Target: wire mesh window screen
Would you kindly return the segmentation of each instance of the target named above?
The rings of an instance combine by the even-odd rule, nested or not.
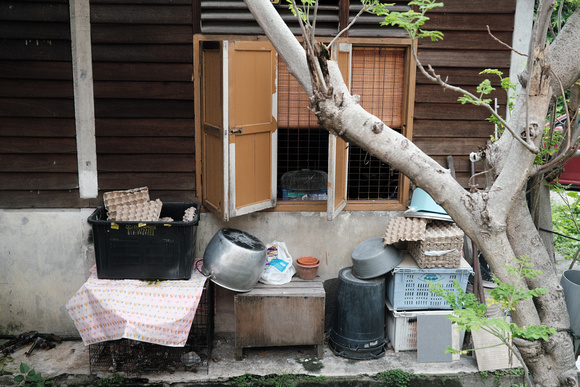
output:
[[[291,75],[283,61],[279,58],[278,63],[278,126],[281,128],[309,128],[318,127],[316,116],[308,108],[310,105],[308,97],[306,93],[299,84],[297,80]]]
[[[405,49],[389,48],[376,48],[366,47],[364,48],[354,48],[352,55],[352,94],[360,94],[360,104],[365,110],[381,119],[385,124],[392,128],[401,128],[403,124],[403,106],[405,71]]]
[[[403,126],[403,105],[405,78],[405,49],[395,48],[363,47],[365,48],[353,48],[352,57],[352,94],[359,94],[361,106],[392,128],[401,130]],[[357,146],[351,144],[349,150],[347,200],[394,200],[398,198],[399,173],[391,169],[390,167]]]
[[[320,128],[315,115],[308,109],[309,101],[307,96],[296,80],[288,71],[284,63],[279,59],[278,76],[278,186],[278,198],[284,200],[320,200],[325,199],[324,192],[319,192],[308,185],[301,188],[297,184],[284,185],[289,181],[309,174],[306,170],[323,172],[311,173],[319,178],[328,172],[328,132]],[[290,175],[294,176],[294,179],[289,179]]]

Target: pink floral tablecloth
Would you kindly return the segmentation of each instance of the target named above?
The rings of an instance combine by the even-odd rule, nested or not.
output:
[[[97,278],[96,267],[94,267],[89,278],[67,303],[66,308],[80,334],[85,345],[93,344],[104,341],[124,338],[173,347],[181,347],[185,345],[198,306],[201,298],[206,277],[194,269],[191,280],[173,281],[107,280]]]

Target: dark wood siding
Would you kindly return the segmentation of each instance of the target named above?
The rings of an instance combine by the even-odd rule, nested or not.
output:
[[[193,85],[193,63],[192,0],[122,1],[92,0],[91,5],[91,26],[97,146],[98,183],[100,192],[148,186],[152,198],[159,198],[163,201],[192,201],[195,195],[195,165]]]
[[[505,77],[509,77],[510,51],[496,41],[487,33],[487,24],[495,36],[508,44],[512,42],[513,22],[515,7],[515,0],[504,1],[496,3],[491,7],[489,2],[482,0],[446,0],[444,8],[437,8],[429,14],[430,20],[425,28],[440,30],[446,35],[441,42],[432,42],[427,39],[419,41],[418,57],[425,66],[430,64],[443,79],[447,78],[449,83],[463,87],[472,92],[481,81],[489,77],[496,90],[491,97],[497,99],[500,113],[504,116],[507,99],[506,95],[500,87],[498,77],[494,75],[478,75],[485,68],[493,68],[501,70]],[[446,155],[453,155],[458,180],[467,188],[470,175],[469,153],[476,151],[485,145],[494,131],[494,125],[484,120],[490,116],[485,109],[471,105],[462,105],[456,101],[459,95],[442,89],[428,80],[418,71],[417,75],[413,140],[419,147],[447,167]],[[476,181],[480,186],[484,186],[484,179],[481,175]],[[481,163],[476,163],[476,171],[481,171]]]
[[[0,1],[0,208],[38,207],[72,207],[89,205],[89,201],[79,200],[76,152],[70,30],[68,0],[47,2],[43,1]]]

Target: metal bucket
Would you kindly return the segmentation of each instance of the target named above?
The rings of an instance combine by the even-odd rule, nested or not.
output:
[[[574,341],[575,351],[578,349],[579,339],[575,338],[580,336],[580,271],[574,270],[568,270],[563,273],[561,280],[561,285],[563,288],[565,295],[566,304],[570,319],[571,328],[575,337]]]

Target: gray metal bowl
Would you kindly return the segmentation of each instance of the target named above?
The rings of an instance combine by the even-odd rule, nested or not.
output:
[[[402,251],[392,246],[384,246],[383,237],[373,237],[361,243],[355,247],[351,255],[353,261],[352,274],[359,279],[368,279],[378,277],[387,273],[397,266],[403,258]]]
[[[227,289],[239,292],[248,292],[254,288],[265,268],[266,262],[266,246],[257,238],[243,231],[231,228],[221,228],[210,241],[204,253],[202,271],[204,275],[209,276],[214,283]]]

